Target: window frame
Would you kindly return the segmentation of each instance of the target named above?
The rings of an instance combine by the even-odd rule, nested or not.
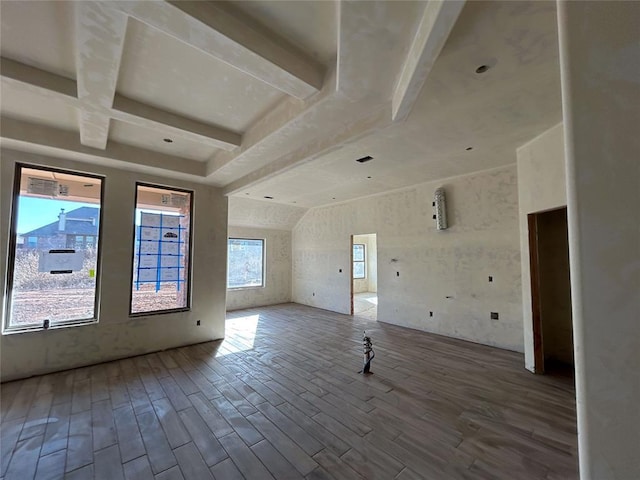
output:
[[[235,236],[233,237],[227,237],[227,267],[226,284],[227,290],[231,290],[235,291],[240,290],[254,289],[265,288],[266,284],[266,238],[259,238],[239,237]],[[261,280],[261,285],[250,285],[234,287],[229,287],[229,248],[231,240],[241,240],[260,241],[262,246],[262,257]]]
[[[353,280],[363,280],[367,278],[367,257],[366,244],[362,243],[352,243],[352,255],[354,247],[358,246],[362,246],[363,256],[363,260],[355,260],[355,256],[353,257],[352,264],[352,276]],[[355,277],[355,263],[363,263],[363,277]]]
[[[193,209],[195,192],[192,190],[146,182],[135,182],[135,189],[133,214],[132,249],[130,279],[128,317],[133,318],[190,311],[192,302],[192,260],[193,238]],[[181,307],[143,312],[132,312],[133,302],[134,276],[135,274],[134,265],[136,242],[136,211],[138,208],[138,195],[139,191],[138,187],[146,187],[160,189],[165,189],[171,192],[177,192],[189,194],[189,231],[187,265],[184,284],[186,288],[186,305]]]
[[[103,232],[103,217],[104,213],[103,202],[105,191],[106,176],[98,174],[83,172],[71,169],[52,167],[44,165],[16,162],[13,181],[13,191],[10,208],[9,243],[8,241],[7,264],[5,282],[5,295],[1,334],[6,335],[30,332],[34,332],[94,324],[99,322],[101,299],[102,240]],[[52,322],[46,330],[42,324],[33,324],[17,327],[11,325],[12,299],[13,293],[15,266],[15,259],[17,251],[17,229],[21,178],[23,169],[31,169],[63,174],[80,176],[100,180],[100,206],[98,230],[96,249],[96,266],[95,277],[96,281],[94,293],[94,314],[91,318]]]

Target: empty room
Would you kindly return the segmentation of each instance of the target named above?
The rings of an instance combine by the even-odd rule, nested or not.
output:
[[[640,2],[427,0],[191,1],[0,1],[0,286],[3,290],[0,358],[0,480],[56,479],[259,480],[490,480],[638,480],[640,468]]]

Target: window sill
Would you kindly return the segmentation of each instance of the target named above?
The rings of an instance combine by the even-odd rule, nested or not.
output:
[[[256,285],[256,286],[236,287],[227,287],[227,291],[233,291],[252,290],[261,289],[265,288],[265,285]]]
[[[44,332],[54,330],[58,330],[89,325],[97,324],[99,320],[95,319],[91,319],[89,320],[77,321],[77,322],[53,325],[46,329],[41,326],[32,326],[20,328],[12,327],[14,328],[8,328],[2,331],[2,335],[10,335],[30,333],[39,332]]]
[[[129,318],[136,318],[153,316],[167,314],[186,312],[190,311],[192,309],[189,307],[184,307],[186,308],[181,308],[161,310],[156,311],[144,312],[129,312]]]

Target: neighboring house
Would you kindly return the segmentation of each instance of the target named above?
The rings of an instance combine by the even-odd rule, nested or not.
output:
[[[67,248],[79,250],[96,245],[99,225],[99,208],[89,207],[81,207],[66,213],[62,208],[57,221],[20,235],[24,238],[23,248],[52,249],[58,249]]]

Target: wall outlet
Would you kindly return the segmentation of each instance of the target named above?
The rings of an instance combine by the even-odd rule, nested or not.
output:
[[[399,272],[396,272],[396,276],[399,277],[400,276]]]
[[[433,317],[433,313],[431,310],[429,313],[429,317]]]
[[[493,282],[493,276],[489,276],[488,279],[489,282]]]
[[[313,291],[312,296],[315,296],[315,292],[314,293]]]
[[[493,320],[497,320],[499,319],[499,315],[498,312],[491,312],[490,317]]]
[[[197,326],[200,326],[201,324],[201,320],[197,320],[196,323]]]

